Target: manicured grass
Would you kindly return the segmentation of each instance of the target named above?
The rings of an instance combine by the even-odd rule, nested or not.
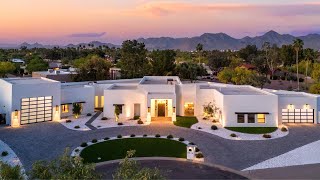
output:
[[[260,134],[271,133],[277,130],[277,127],[224,127],[229,130],[243,133],[254,134]]]
[[[176,122],[174,122],[174,125],[182,127],[190,128],[192,125],[198,123],[198,121],[196,117],[181,116],[177,116],[176,118]]]
[[[126,156],[127,151],[132,150],[136,150],[135,157],[169,157],[186,158],[186,144],[177,141],[165,139],[157,138],[127,138],[125,139],[119,139],[107,141],[95,144],[88,147],[83,150],[80,155],[84,160],[84,162],[88,162],[93,163],[107,161],[109,160],[122,159]],[[102,159],[98,160],[98,158],[99,157]]]

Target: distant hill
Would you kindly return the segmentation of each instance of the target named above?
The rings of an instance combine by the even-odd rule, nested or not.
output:
[[[276,44],[279,46],[286,44],[292,44],[294,39],[299,38],[303,40],[306,48],[310,48],[318,50],[320,49],[320,34],[311,34],[304,36],[300,36],[296,37],[288,34],[280,34],[274,31],[270,31],[261,36],[251,37],[245,37],[241,39],[237,39],[230,36],[224,33],[206,33],[198,37],[184,38],[158,37],[160,38],[141,38],[137,40],[144,43],[148,49],[178,49],[182,50],[189,51],[195,50],[196,44],[200,43],[204,45],[204,49],[209,50],[215,50],[213,49],[221,50],[225,50],[229,49],[234,50],[238,50],[248,45],[255,45],[259,48],[261,48],[264,42],[269,42],[272,44]]]
[[[234,50],[238,50],[248,45],[255,45],[259,48],[261,48],[264,42],[270,42],[270,44],[276,44],[280,46],[287,44],[292,44],[293,40],[299,38],[303,40],[305,45],[303,46],[306,48],[310,48],[320,50],[320,34],[311,34],[304,36],[300,36],[296,37],[292,35],[288,34],[280,34],[274,31],[270,31],[261,36],[251,37],[248,36],[240,39],[234,38],[224,33],[205,33],[200,36],[188,38],[189,37],[183,38],[162,37],[152,38],[139,38],[138,41],[144,43],[148,49],[178,49],[186,51],[190,51],[195,50],[196,45],[199,43],[203,44],[205,50],[228,50],[226,49]],[[37,43],[32,44],[24,43],[20,45],[2,44],[0,42],[0,48],[20,48],[21,46],[25,46],[28,48],[48,48],[59,47],[56,45],[44,45]],[[97,41],[93,41],[89,44],[94,44],[95,47],[97,47],[105,45],[109,47],[119,47],[121,46],[109,43],[105,43]],[[89,43],[87,43],[82,43],[78,44],[70,44],[66,46],[59,46],[63,48],[72,47],[79,47],[79,45],[85,45],[87,48]]]

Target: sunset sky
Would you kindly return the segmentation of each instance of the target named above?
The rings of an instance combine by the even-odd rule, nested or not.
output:
[[[21,43],[26,41],[31,43],[38,42],[46,44],[63,44],[83,42],[88,42],[94,40],[119,44],[124,40],[142,37],[157,37],[161,36],[184,37],[198,36],[206,32],[214,33],[223,32],[235,37],[240,38],[248,35],[253,36],[260,35],[272,29],[280,33],[288,33],[296,35],[304,35],[310,33],[320,33],[320,0],[310,0],[306,1],[302,0],[252,0],[0,0],[0,43]]]

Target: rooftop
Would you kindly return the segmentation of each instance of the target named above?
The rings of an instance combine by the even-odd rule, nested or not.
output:
[[[149,84],[162,85],[168,85],[181,84],[181,83],[180,79],[176,76],[146,76],[141,80],[140,84],[146,84],[151,85]]]
[[[201,84],[200,89],[214,89],[225,95],[267,95],[268,93],[262,91],[250,86],[244,86],[226,85],[221,85],[223,84],[215,85],[209,84],[207,85],[202,85]]]
[[[109,89],[116,90],[136,90],[137,88],[137,86],[122,86],[117,85],[113,86]]]
[[[38,84],[53,83],[58,81],[56,81],[45,78],[4,78],[3,80],[11,84]]]
[[[304,92],[298,92],[292,91],[280,90],[266,89],[262,89],[273,94],[280,96],[295,97],[314,97],[318,96],[318,95],[306,93]]]

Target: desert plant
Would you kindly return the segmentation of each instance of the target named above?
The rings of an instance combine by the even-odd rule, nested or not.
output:
[[[79,129],[81,127],[78,125],[73,127],[76,129]]]
[[[191,142],[190,141],[189,145],[195,145],[195,143]]]
[[[72,109],[74,117],[77,118],[78,118],[81,113],[81,108],[82,110],[81,104],[77,103],[73,103],[73,109]]]
[[[134,115],[133,120],[137,120],[140,119],[140,116],[135,116]]]
[[[213,130],[217,130],[219,128],[215,125],[212,125],[211,128]]]
[[[233,133],[229,135],[232,137],[237,137],[237,135]]]
[[[104,140],[109,140],[110,138],[109,137],[105,137]]]
[[[7,151],[3,151],[1,154],[3,157],[8,155],[8,152]]]
[[[92,114],[91,113],[87,113],[87,116],[92,116]]]
[[[79,149],[75,149],[75,152],[79,152]]]
[[[145,134],[144,133],[143,137],[147,137],[149,135]]]
[[[282,127],[281,130],[283,132],[287,132],[289,130],[285,127]]]
[[[271,136],[270,134],[264,134],[263,137],[268,139],[272,137]]]
[[[120,122],[119,121],[118,125],[121,126],[124,124]]]
[[[122,138],[122,135],[118,135],[117,138]]]
[[[181,141],[185,141],[185,139],[181,137],[177,140]]]
[[[196,147],[195,152],[200,152],[200,149]]]
[[[93,143],[97,143],[97,139],[93,139],[91,142]]]
[[[101,120],[108,120],[108,118],[106,117],[102,117]]]
[[[139,124],[143,124],[143,121],[142,120],[138,120],[137,123]]]
[[[168,139],[172,139],[173,137],[173,135],[168,135],[167,137]]]
[[[154,136],[158,138],[162,136],[160,134],[156,134],[156,135]]]
[[[89,145],[85,142],[84,142],[79,146],[84,147],[85,147]]]
[[[21,171],[21,167],[19,166],[11,166],[8,164],[6,164],[0,161],[0,179],[6,180],[9,179],[7,180],[13,179],[18,180],[22,180],[24,179],[22,174]]]
[[[130,137],[135,137],[135,134],[131,134]]]
[[[202,153],[198,153],[197,155],[196,153],[196,158],[203,158],[204,157]]]
[[[115,116],[116,118],[116,122],[118,122],[120,113],[120,107],[117,105],[116,104],[114,111]]]
[[[198,127],[198,129],[203,129],[200,127]]]
[[[68,119],[67,121],[66,119],[66,123],[71,123],[72,121]]]

